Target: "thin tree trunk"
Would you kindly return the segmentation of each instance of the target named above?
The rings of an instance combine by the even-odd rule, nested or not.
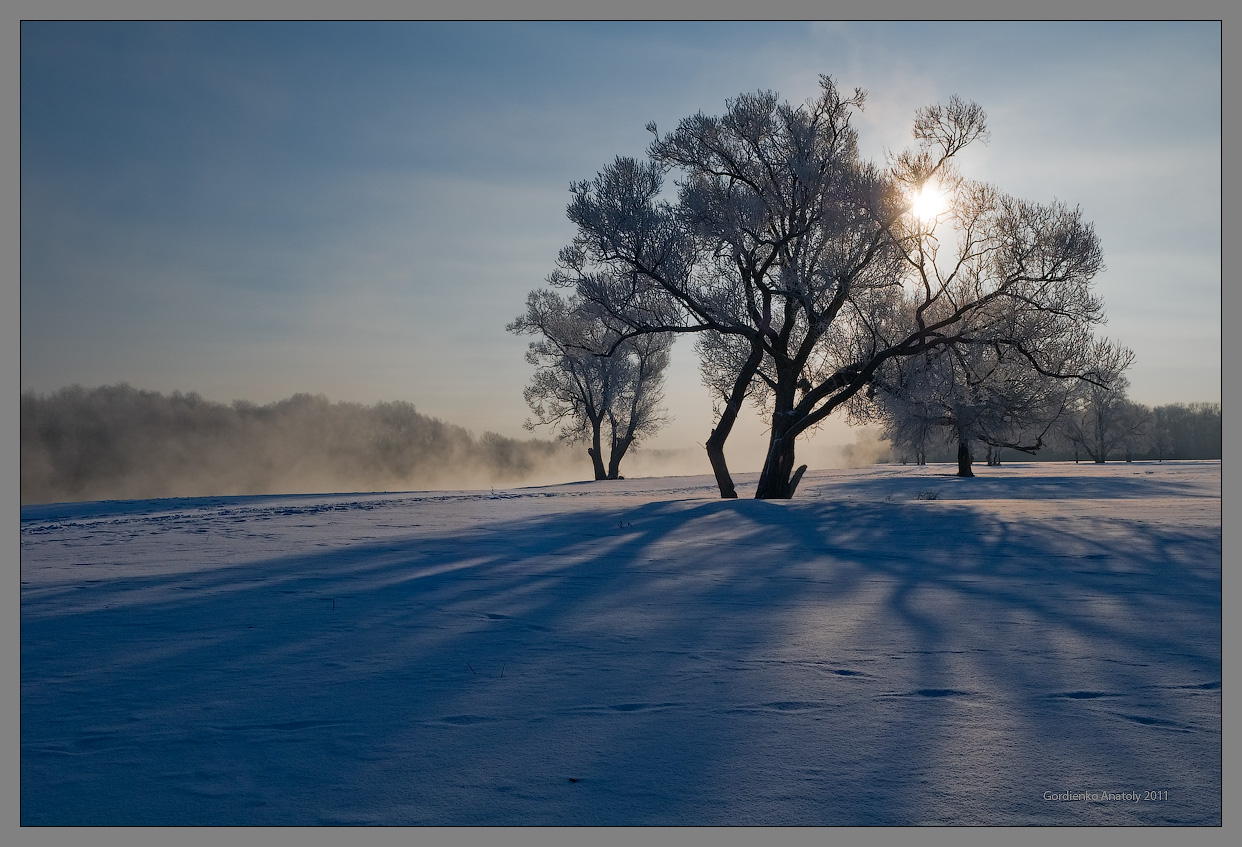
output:
[[[727,399],[720,418],[704,445],[723,499],[736,499],[738,495],[730,475],[724,453],[724,446],[734,424],[746,393],[763,357],[763,350],[757,341],[752,341],[752,351],[737,377],[730,395]]]
[[[592,447],[588,448],[588,453],[592,460],[595,480],[602,480],[607,478],[607,474],[603,462],[601,452],[601,423],[592,421],[593,430],[592,435]]]
[[[725,424],[723,414],[722,420],[708,438],[705,446],[722,498],[729,499],[737,499],[737,493],[729,472],[723,450],[724,444],[732,425],[732,420]]]
[[[632,436],[627,436],[614,443],[610,454],[610,458],[607,473],[607,478],[613,480],[621,478],[619,474],[619,466],[623,457],[627,452],[633,441]]]

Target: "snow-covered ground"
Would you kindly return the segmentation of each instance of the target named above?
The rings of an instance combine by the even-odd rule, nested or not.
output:
[[[1221,474],[1219,462],[978,466],[976,479],[957,479],[948,465],[811,472],[793,502],[719,501],[708,477],[658,478],[485,492],[201,498],[22,507],[21,518],[21,821],[23,825],[354,824],[1221,824]]]

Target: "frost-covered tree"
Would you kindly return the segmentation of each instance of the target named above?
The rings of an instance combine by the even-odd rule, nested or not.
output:
[[[866,395],[856,397],[849,410],[855,422],[880,423],[890,442],[914,449],[916,458],[927,441],[951,439],[957,443],[958,476],[972,477],[973,443],[985,446],[989,465],[998,464],[1002,447],[1032,454],[1043,448],[1055,424],[1070,408],[1084,380],[1099,383],[1112,378],[1093,357],[1100,346],[1072,324],[1059,327],[1054,317],[1020,331],[1012,327],[1004,343],[995,332],[990,343],[963,343],[932,350],[921,355],[892,360],[878,372]]]
[[[957,444],[958,476],[972,476],[973,442],[986,446],[990,464],[1002,446],[1033,453],[1043,445],[1043,437],[1062,411],[1071,389],[1068,379],[1034,378],[1000,348],[959,345],[928,352],[925,356],[909,357],[896,363],[877,382],[860,411],[851,414],[855,421],[881,423],[885,437],[892,443],[913,451],[917,464],[925,463],[926,444],[951,441]]]
[[[859,162],[849,114],[864,100],[861,90],[843,98],[829,78],[823,78],[820,97],[798,108],[781,102],[769,91],[731,100],[724,118],[694,115],[665,137],[657,134],[646,163],[620,157],[592,181],[575,184],[568,217],[578,225],[578,238],[560,255],[559,277],[640,332],[658,329],[699,333],[705,380],[716,396],[717,421],[705,445],[723,497],[737,496],[722,450],[746,396],[788,407],[798,387],[800,367],[845,301],[832,293],[832,278],[844,277],[857,286],[884,281],[881,265],[894,259],[871,220],[871,210],[886,203],[885,185],[877,170]],[[675,170],[683,177],[675,204],[661,198],[664,173]],[[760,486],[759,496],[769,496],[770,483]],[[819,268],[819,280],[807,278]]]
[[[579,230],[572,245],[562,251],[554,281],[570,286],[634,332],[673,331],[697,333],[706,376],[719,397],[717,423],[706,445],[722,496],[736,496],[722,448],[744,397],[759,402],[772,422],[757,498],[792,497],[801,471],[795,468],[795,442],[869,385],[886,362],[966,342],[1003,341],[1014,326],[1049,313],[1083,326],[1103,318],[1088,285],[1101,264],[1098,240],[1075,208],[1025,202],[958,176],[953,161],[964,148],[987,135],[982,109],[958,99],[917,111],[913,128],[918,147],[891,159],[883,169],[860,160],[850,115],[865,102],[862,90],[843,97],[830,77],[822,77],[820,96],[795,107],[767,91],[730,100],[722,117],[694,114],[665,136],[657,134],[645,162],[620,157],[591,180],[574,184],[568,214]],[[675,174],[676,198],[665,197],[663,178]]]
[[[1170,455],[1173,442],[1173,429],[1171,425],[1169,407],[1162,406],[1153,408],[1150,432],[1150,445],[1158,461],[1162,462],[1165,457]]]
[[[525,423],[528,430],[540,425],[551,426],[566,443],[587,442],[596,480],[619,478],[620,463],[630,448],[657,432],[667,419],[662,406],[664,372],[669,362],[672,337],[665,334],[644,334],[627,338],[609,325],[598,309],[574,296],[567,298],[554,291],[536,290],[529,293],[526,312],[506,327],[510,332],[537,336],[529,345],[525,359],[537,369],[523,394],[535,417]]]
[[[1061,434],[1075,450],[1081,449],[1094,463],[1101,464],[1120,455],[1127,461],[1146,445],[1151,418],[1150,410],[1126,397],[1128,381],[1122,379],[1109,388],[1093,385],[1085,387],[1061,425]]]
[[[1127,460],[1137,446],[1146,439],[1151,415],[1145,407],[1130,400],[1126,395],[1129,383],[1123,374],[1133,362],[1133,351],[1106,341],[1096,343],[1093,353],[1101,379],[1080,382],[1067,414],[1058,423],[1059,434],[1075,451],[1082,450],[1096,463],[1104,463],[1120,449],[1125,451]]]
[[[1165,458],[1188,459],[1222,458],[1222,416],[1220,403],[1192,403],[1157,406],[1152,409],[1151,448],[1157,459],[1161,460]]]
[[[926,465],[929,448],[934,451],[947,445],[949,430],[931,413],[931,409],[920,409],[918,414],[895,417],[881,429],[880,436],[889,443],[901,462],[905,464],[910,461],[917,465]]]

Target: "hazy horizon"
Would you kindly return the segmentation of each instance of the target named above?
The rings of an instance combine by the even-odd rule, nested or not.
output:
[[[410,402],[422,413],[471,430],[525,439],[526,340],[504,332],[573,234],[564,212],[570,182],[591,177],[617,154],[642,155],[652,120],[664,131],[697,110],[719,115],[729,97],[768,88],[797,103],[814,93],[821,72],[868,91],[867,108],[857,119],[862,154],[875,161],[908,145],[914,109],[959,94],[986,109],[993,140],[963,158],[962,171],[1024,198],[1079,205],[1102,239],[1106,268],[1095,284],[1110,317],[1104,333],[1136,351],[1129,396],[1145,405],[1221,401],[1221,48],[1219,23],[328,23],[23,23],[21,27],[21,388],[38,392],[125,382],[143,390],[195,392],[210,401],[269,403],[303,392],[352,403]],[[688,340],[675,346],[666,395],[673,422],[647,446],[656,450],[697,449],[711,431],[711,404]],[[740,473],[759,468],[766,424],[748,412],[730,441],[730,461]],[[815,467],[856,436],[836,417],[800,452]]]
[[[413,404],[394,402],[373,404],[335,403],[322,395],[300,394],[268,404],[213,402],[193,393],[160,394],[123,384],[93,388],[75,385],[49,394],[23,391],[21,405],[21,504],[191,497],[354,492],[495,490],[586,481],[593,477],[584,442],[569,444],[527,433],[526,439],[513,439],[489,431],[479,432],[419,412]],[[622,466],[623,478],[705,475],[711,467],[701,448],[651,448],[641,442],[630,447]],[[818,468],[844,468],[870,464],[888,449],[874,430],[856,430],[854,442],[829,451],[821,448],[815,463]]]

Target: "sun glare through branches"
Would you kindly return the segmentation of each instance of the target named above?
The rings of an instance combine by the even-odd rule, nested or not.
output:
[[[926,183],[913,198],[910,214],[923,224],[932,224],[936,223],[938,216],[946,210],[947,202],[943,191],[936,186]]]

